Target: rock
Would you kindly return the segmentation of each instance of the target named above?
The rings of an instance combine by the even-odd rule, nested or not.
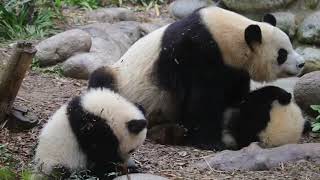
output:
[[[107,41],[112,41],[118,45],[121,51],[121,54],[125,53],[130,46],[141,37],[140,29],[139,27],[139,23],[130,21],[125,22],[125,21],[113,24],[105,23],[95,23],[82,27],[83,30],[87,32],[93,37],[98,37],[103,39]]]
[[[308,16],[302,23],[299,27],[298,30],[298,40],[302,43],[313,44],[320,45],[320,11],[318,11]]]
[[[130,10],[125,8],[101,8],[90,12],[86,15],[86,19],[89,21],[104,22],[111,22],[109,23],[120,21],[132,21],[136,20],[136,17],[133,11]]]
[[[251,85],[250,85],[251,90],[254,90],[258,88],[270,85],[276,86],[282,88],[291,93],[293,93],[293,88],[294,90],[295,85],[299,79],[298,77],[290,77],[288,78],[281,78],[274,81],[273,82],[263,83],[258,82],[254,81],[251,80]]]
[[[170,15],[178,19],[180,19],[185,17],[189,15],[197,9],[208,6],[213,5],[213,2],[209,0],[176,0],[169,5],[169,11]]]
[[[89,74],[95,70],[97,68],[102,66],[107,65],[113,64],[115,60],[107,54],[105,53],[81,53],[83,54],[78,54],[70,58],[63,63],[61,68],[64,76],[79,79],[88,79]]]
[[[303,56],[304,59],[306,60],[305,65],[302,72],[302,75],[306,74],[311,72],[320,70],[320,49],[318,48],[309,47],[305,48],[297,48],[296,51]]]
[[[287,5],[296,0],[222,0],[222,1],[226,7],[230,9],[235,11],[246,12],[246,13],[251,12],[270,11],[276,10],[277,9],[286,7]]]
[[[128,175],[130,178],[130,180],[168,180],[168,179],[163,177],[150,174],[139,173],[136,173],[127,175],[120,176],[115,178],[114,180],[128,180]]]
[[[87,52],[90,50],[91,44],[91,39],[90,35],[86,32],[79,29],[72,29],[74,30],[69,30],[58,34],[40,42],[36,47],[37,50],[36,57],[39,61],[41,67],[42,66],[54,65],[65,60],[70,57],[74,54],[80,52]]]
[[[311,115],[314,115],[315,112],[310,108],[310,105],[316,105],[320,104],[320,71],[317,71],[306,74],[300,78],[296,85],[294,89],[294,95],[296,103],[300,106],[300,108]]]
[[[143,36],[150,33],[151,32],[161,27],[174,22],[174,20],[170,18],[165,19],[159,18],[160,19],[156,19],[152,20],[152,22],[143,23],[139,25],[141,32],[142,36]]]
[[[121,50],[119,46],[113,41],[112,40],[108,41],[99,37],[93,37],[92,40],[92,45],[90,51],[90,52],[105,53],[110,55],[111,56],[115,57],[115,59],[119,59],[122,54],[121,55]]]
[[[255,171],[268,170],[272,168],[277,167],[282,163],[292,162],[296,162],[302,160],[308,160],[312,161],[316,163],[320,163],[320,143],[291,144],[289,144],[277,147],[264,149],[259,146],[258,147],[258,143],[251,143],[249,146],[237,151],[225,150],[206,157],[199,162],[190,166],[194,168],[198,168],[201,170],[211,169],[215,169],[225,171],[233,171],[237,170],[248,171]]]
[[[277,25],[276,26],[280,28],[283,31],[290,37],[294,37],[296,33],[297,27],[295,16],[293,13],[287,12],[278,12],[276,13],[272,13],[275,17],[277,21]]]

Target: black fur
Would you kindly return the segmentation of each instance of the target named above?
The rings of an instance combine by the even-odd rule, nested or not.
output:
[[[106,88],[110,89],[114,91],[117,91],[116,80],[114,75],[112,71],[109,67],[101,67],[92,72],[89,78],[88,85],[88,89],[93,88]]]
[[[135,119],[131,120],[127,123],[128,130],[132,133],[135,134],[141,133],[140,132],[147,127],[147,121],[143,119],[140,120],[139,118],[139,120]]]
[[[275,15],[269,14],[265,14],[262,21],[265,22],[266,22],[272,25],[272,26],[276,26],[277,22],[275,17],[273,16]]]
[[[88,163],[87,165],[88,169],[93,171],[93,173],[101,177],[107,172],[114,170],[114,163],[123,162],[123,159],[119,156],[118,152],[119,142],[112,130],[105,120],[84,110],[81,105],[81,97],[74,97],[70,102],[67,108],[67,112],[72,130],[75,135],[78,142],[82,151],[87,155]]]
[[[271,106],[274,101],[278,100],[280,104],[285,105],[289,104],[291,101],[291,94],[280,88],[273,86],[267,86],[260,89],[251,92],[249,95],[243,102],[240,106],[240,111],[233,116],[230,122],[231,133],[236,140],[239,149],[240,148],[247,146],[252,142],[260,141],[258,135],[267,125],[270,119],[270,114]]]
[[[261,44],[262,40],[262,35],[260,27],[257,25],[249,25],[245,30],[245,40],[247,44],[250,48],[252,50],[254,50],[254,48],[253,48],[255,44],[258,45],[256,44]]]
[[[158,61],[155,63],[154,70],[153,80],[159,88],[167,91],[176,99],[180,113],[179,122],[188,129],[189,134],[188,138],[191,144],[196,145],[200,145],[206,148],[220,143],[222,113],[226,107],[240,102],[241,99],[248,94],[250,81],[248,73],[230,67],[225,65],[219,46],[203,23],[198,12],[198,10],[188,17],[169,25],[162,38],[161,52]]]

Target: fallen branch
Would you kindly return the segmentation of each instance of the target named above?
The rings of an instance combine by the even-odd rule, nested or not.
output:
[[[32,61],[33,56],[36,52],[36,50],[31,43],[25,42],[18,42],[16,46],[13,54],[7,62],[7,64],[0,66],[0,122],[4,121],[9,114],[10,114],[12,109],[12,105],[20,87],[25,74],[29,67]]]
[[[255,143],[253,143],[247,147],[237,151],[226,150],[218,153],[211,156],[206,157],[200,162],[195,165],[197,168],[204,169],[216,169],[225,171],[242,170],[267,170],[276,166],[279,166],[279,164],[289,162],[294,162],[302,159],[315,161],[315,162],[320,164],[320,143],[295,144],[291,144],[273,148],[269,149],[263,149]]]

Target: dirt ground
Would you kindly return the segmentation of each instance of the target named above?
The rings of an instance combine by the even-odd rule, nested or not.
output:
[[[294,163],[282,164],[278,167],[268,171],[252,171],[242,172],[238,171],[230,172],[226,172],[214,170],[201,171],[197,169],[189,168],[189,166],[200,160],[204,157],[215,152],[209,151],[204,151],[189,147],[177,146],[170,146],[155,144],[147,140],[143,146],[138,151],[134,153],[133,157],[142,172],[155,174],[167,177],[171,179],[295,179],[299,180],[301,179],[320,180],[320,166],[312,162],[306,161],[302,161]],[[22,132],[13,132],[6,129],[1,129],[0,136],[0,144],[6,144],[9,151],[18,162],[16,169],[18,171],[27,167],[31,160],[33,155],[33,151],[36,144],[39,131],[50,115],[71,97],[79,94],[86,89],[86,81],[59,77],[55,75],[46,74],[30,71],[24,80],[15,103],[17,105],[24,106],[37,115],[40,121],[37,126],[29,130]],[[306,137],[301,141],[306,142],[320,142],[319,138]]]

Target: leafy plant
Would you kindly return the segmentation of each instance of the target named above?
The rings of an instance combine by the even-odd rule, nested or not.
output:
[[[15,173],[11,171],[8,167],[1,167],[0,170],[0,179],[3,180],[14,180],[16,179],[15,174]]]
[[[0,40],[30,39],[41,38],[49,35],[53,33],[52,28],[53,30],[53,21],[52,23],[53,16],[53,12],[49,9],[35,9],[35,4],[29,4],[28,5],[29,1],[23,1],[19,3],[12,3],[16,1],[12,0],[4,4],[0,4]]]
[[[311,105],[311,109],[312,109],[318,113],[318,117],[317,115],[316,120],[312,125],[312,131],[315,132],[319,132],[320,134],[320,105]]]
[[[32,172],[28,170],[23,170],[20,175],[21,176],[21,180],[31,180]]]
[[[96,9],[98,6],[98,1],[96,0],[63,0],[65,1],[61,0],[55,0],[56,5],[58,2],[58,4],[63,2],[67,5],[76,6],[78,6],[85,9],[89,10]]]

